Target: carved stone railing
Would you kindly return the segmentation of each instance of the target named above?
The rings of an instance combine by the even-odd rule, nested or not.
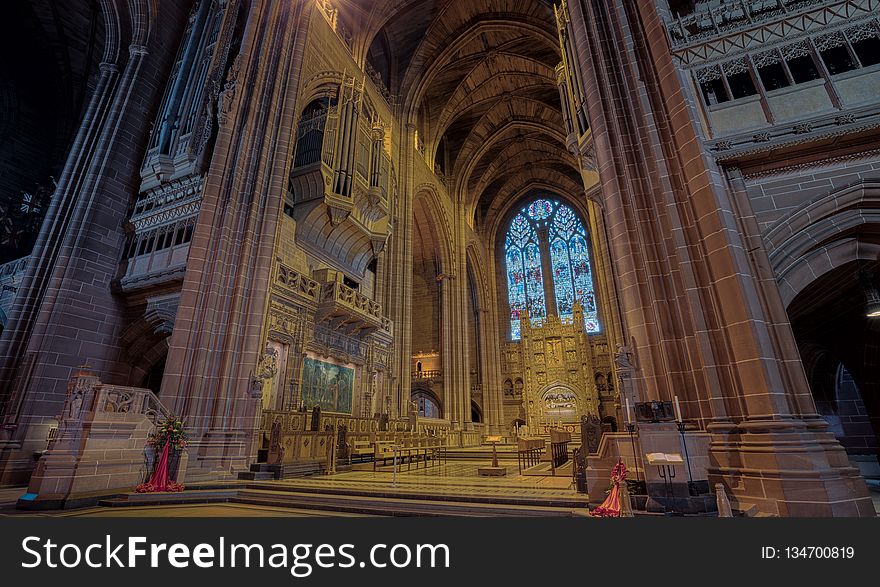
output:
[[[319,303],[321,296],[321,284],[313,280],[301,273],[280,263],[276,275],[276,283],[282,286],[290,293],[297,297],[304,298],[314,303]]]
[[[783,4],[785,11],[762,11],[757,19],[754,14],[749,18],[733,18],[740,13],[731,12],[733,4],[698,12],[678,20],[667,23],[673,54],[682,65],[690,67],[703,63],[718,61],[743,52],[766,48],[773,43],[793,41],[840,26],[846,26],[861,20],[875,17],[880,5],[880,0],[802,0],[798,2],[786,0]],[[725,12],[728,16],[724,26],[718,26],[712,10]],[[771,3],[777,0],[764,0]]]
[[[15,260],[0,264],[0,278],[7,277],[19,273],[24,273],[27,266],[28,261],[30,257],[26,256]]]
[[[438,380],[442,378],[442,370],[437,369],[433,370],[413,371],[411,374],[411,378],[417,380]]]
[[[321,320],[330,322],[333,328],[341,330],[354,335],[368,334],[378,331],[391,335],[392,322],[382,315],[382,308],[380,304],[351,288],[339,282],[334,281],[322,284],[318,313]]]
[[[322,289],[322,302],[331,301],[357,311],[378,321],[381,320],[381,305],[351,288],[341,283],[335,282],[330,283],[325,283]]]
[[[669,25],[670,36],[675,46],[682,45],[753,26],[825,5],[840,4],[839,0],[749,0],[729,1],[722,3],[716,0],[698,3],[693,12],[679,17]]]
[[[93,406],[94,412],[124,414],[141,414],[151,421],[156,426],[160,420],[169,416],[170,412],[159,400],[151,390],[139,388],[105,385],[101,385],[96,388]]]

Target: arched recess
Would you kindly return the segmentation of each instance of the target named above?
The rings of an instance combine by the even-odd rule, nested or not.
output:
[[[865,276],[876,285],[880,274],[880,179],[867,179],[856,184],[834,191],[785,217],[770,227],[765,237],[770,261],[782,295],[818,411],[828,421],[841,443],[851,455],[869,455],[876,458],[880,444],[880,342],[880,320],[866,316]]]
[[[130,367],[127,385],[148,388],[158,394],[162,383],[165,361],[168,353],[169,339],[173,330],[177,300],[176,295],[166,299],[150,300],[142,315],[132,322],[121,334],[120,341],[124,354],[124,360]]]
[[[443,403],[432,388],[427,383],[418,383],[411,389],[411,401],[414,403],[420,417],[436,419],[441,419],[444,417],[443,408]]]
[[[876,458],[880,443],[880,319],[866,317],[866,299],[860,276],[864,274],[871,275],[876,283],[880,270],[880,261],[854,260],[824,274],[803,288],[787,308],[795,338],[818,412],[826,419],[840,442],[850,455],[866,455]]]
[[[483,424],[484,420],[483,412],[478,402],[472,399],[471,402],[471,422],[476,423]]]
[[[535,416],[535,421],[548,422],[561,422],[577,420],[579,414],[583,414],[585,410],[582,396],[571,386],[565,383],[557,381],[548,384],[537,393],[535,397],[539,400]]]
[[[771,265],[780,287],[783,301],[786,306],[812,281],[850,261],[880,259],[880,178],[873,178],[831,192],[776,222],[766,233],[765,240]]]
[[[453,274],[452,245],[449,226],[438,194],[429,186],[420,186],[413,200],[411,331],[408,333],[411,358],[412,390],[421,383],[428,382],[447,415],[452,404],[448,388],[444,383],[449,374],[448,337],[444,336],[444,324],[447,320],[444,287],[449,277]],[[417,363],[422,363],[422,371],[417,370]]]
[[[500,341],[496,335],[498,315],[497,310],[490,302],[491,296],[490,280],[487,273],[487,256],[483,247],[478,241],[473,240],[466,246],[466,260],[467,268],[469,313],[468,334],[474,338],[470,350],[472,383],[479,386],[472,395],[480,400],[482,422],[488,425],[493,433],[501,432],[503,421],[503,402],[504,386],[501,381],[501,354]],[[512,381],[509,386],[512,392]]]

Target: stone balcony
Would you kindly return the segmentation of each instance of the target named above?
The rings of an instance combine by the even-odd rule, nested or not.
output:
[[[355,290],[339,282],[322,283],[317,313],[318,319],[329,323],[333,329],[342,331],[349,335],[354,336],[376,335],[391,342],[392,333],[392,321],[382,315],[382,308],[380,304]]]
[[[411,375],[412,380],[423,381],[438,382],[442,381],[443,377],[442,370],[438,369],[431,370],[413,371]]]
[[[839,0],[742,0],[736,1],[707,0],[698,2],[691,13],[683,15],[676,15],[676,19],[667,26],[674,46],[684,45],[756,26],[761,26],[776,20],[782,20],[806,11],[810,11],[822,7],[846,3]]]
[[[316,309],[316,319],[325,323],[332,330],[358,338],[372,334],[379,341],[391,342],[393,335],[393,322],[382,314],[382,308],[379,303],[338,281],[317,281],[283,264],[278,264],[275,279],[276,287],[287,296]]]

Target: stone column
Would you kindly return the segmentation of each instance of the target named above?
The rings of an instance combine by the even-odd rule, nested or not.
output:
[[[763,278],[759,266],[766,254],[760,242],[751,240],[742,223],[744,211],[736,206],[716,167],[703,150],[694,104],[687,97],[672,57],[663,25],[653,4],[628,0],[581,0],[571,4],[571,36],[580,60],[599,171],[611,252],[628,339],[633,340],[639,367],[638,375],[648,399],[670,400],[678,394],[685,416],[712,432],[710,481],[723,481],[739,504],[754,503],[764,512],[783,515],[874,515],[863,481],[847,463],[845,453],[812,409],[802,403],[807,384],[775,286]]]
[[[185,20],[185,12],[171,2],[162,5],[168,24],[153,32],[145,15],[120,12],[118,21],[108,21],[99,76],[43,224],[0,344],[0,410],[3,416],[0,431],[0,484],[18,484],[26,482],[34,466],[33,451],[46,449],[48,430],[61,410],[70,373],[87,360],[100,378],[110,384],[127,383],[129,367],[120,360],[119,339],[125,308],[111,290],[126,237],[122,225],[137,189],[138,170],[148,142],[149,126],[161,97],[162,81],[167,78]]]
[[[267,314],[276,236],[285,192],[298,113],[296,102],[308,14],[314,3],[251,3],[242,48],[229,71],[218,109],[221,115],[213,160],[205,180],[201,212],[193,237],[174,331],[170,341],[162,394],[186,420],[191,430],[190,479],[229,476],[246,467],[256,447],[251,442],[259,422],[255,380],[265,341],[264,322]]]
[[[467,330],[460,328],[460,317],[466,314],[466,310],[460,307],[458,291],[460,285],[457,276],[445,274],[438,277],[440,295],[441,317],[441,355],[443,378],[444,404],[444,417],[450,421],[454,429],[461,430],[471,421],[469,411],[466,415],[463,407],[465,395],[469,401],[470,388],[469,377],[461,377],[462,363],[464,363],[464,371],[467,372]]]
[[[498,329],[496,320],[498,315],[487,308],[480,307],[479,311],[481,315],[480,319],[481,353],[482,369],[481,369],[484,403],[484,411],[489,434],[504,434],[504,413],[501,368],[501,341],[497,335]]]
[[[396,374],[391,377],[389,383],[392,389],[392,399],[391,418],[408,416],[411,392],[410,365],[412,352],[411,333],[412,324],[413,216],[414,181],[413,176],[414,157],[417,153],[415,144],[416,136],[416,126],[408,123],[399,146],[401,166],[400,189],[397,199],[392,205],[393,213],[396,220],[395,231],[389,243],[389,250],[386,256],[386,273],[389,285],[387,292],[389,303],[390,317],[394,323],[395,351],[391,373]]]

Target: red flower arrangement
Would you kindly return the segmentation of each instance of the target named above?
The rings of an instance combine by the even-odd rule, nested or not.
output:
[[[611,484],[608,491],[608,496],[602,504],[594,509],[591,514],[597,517],[620,517],[621,513],[620,490],[620,484],[625,482],[627,474],[626,466],[622,460],[618,460],[611,472]]]
[[[158,425],[155,431],[150,434],[147,441],[148,445],[158,451],[162,451],[167,442],[172,450],[181,451],[185,449],[188,443],[188,436],[184,430],[185,426],[184,422],[178,417],[174,415],[169,415],[165,420]]]
[[[170,450],[183,451],[188,443],[188,438],[184,430],[184,424],[182,420],[171,414],[168,418],[158,425],[156,430],[150,434],[147,441],[148,445],[155,449],[160,456],[155,471],[149,481],[136,487],[134,492],[143,493],[166,492],[180,492],[184,490],[184,486],[170,478],[168,465]]]

